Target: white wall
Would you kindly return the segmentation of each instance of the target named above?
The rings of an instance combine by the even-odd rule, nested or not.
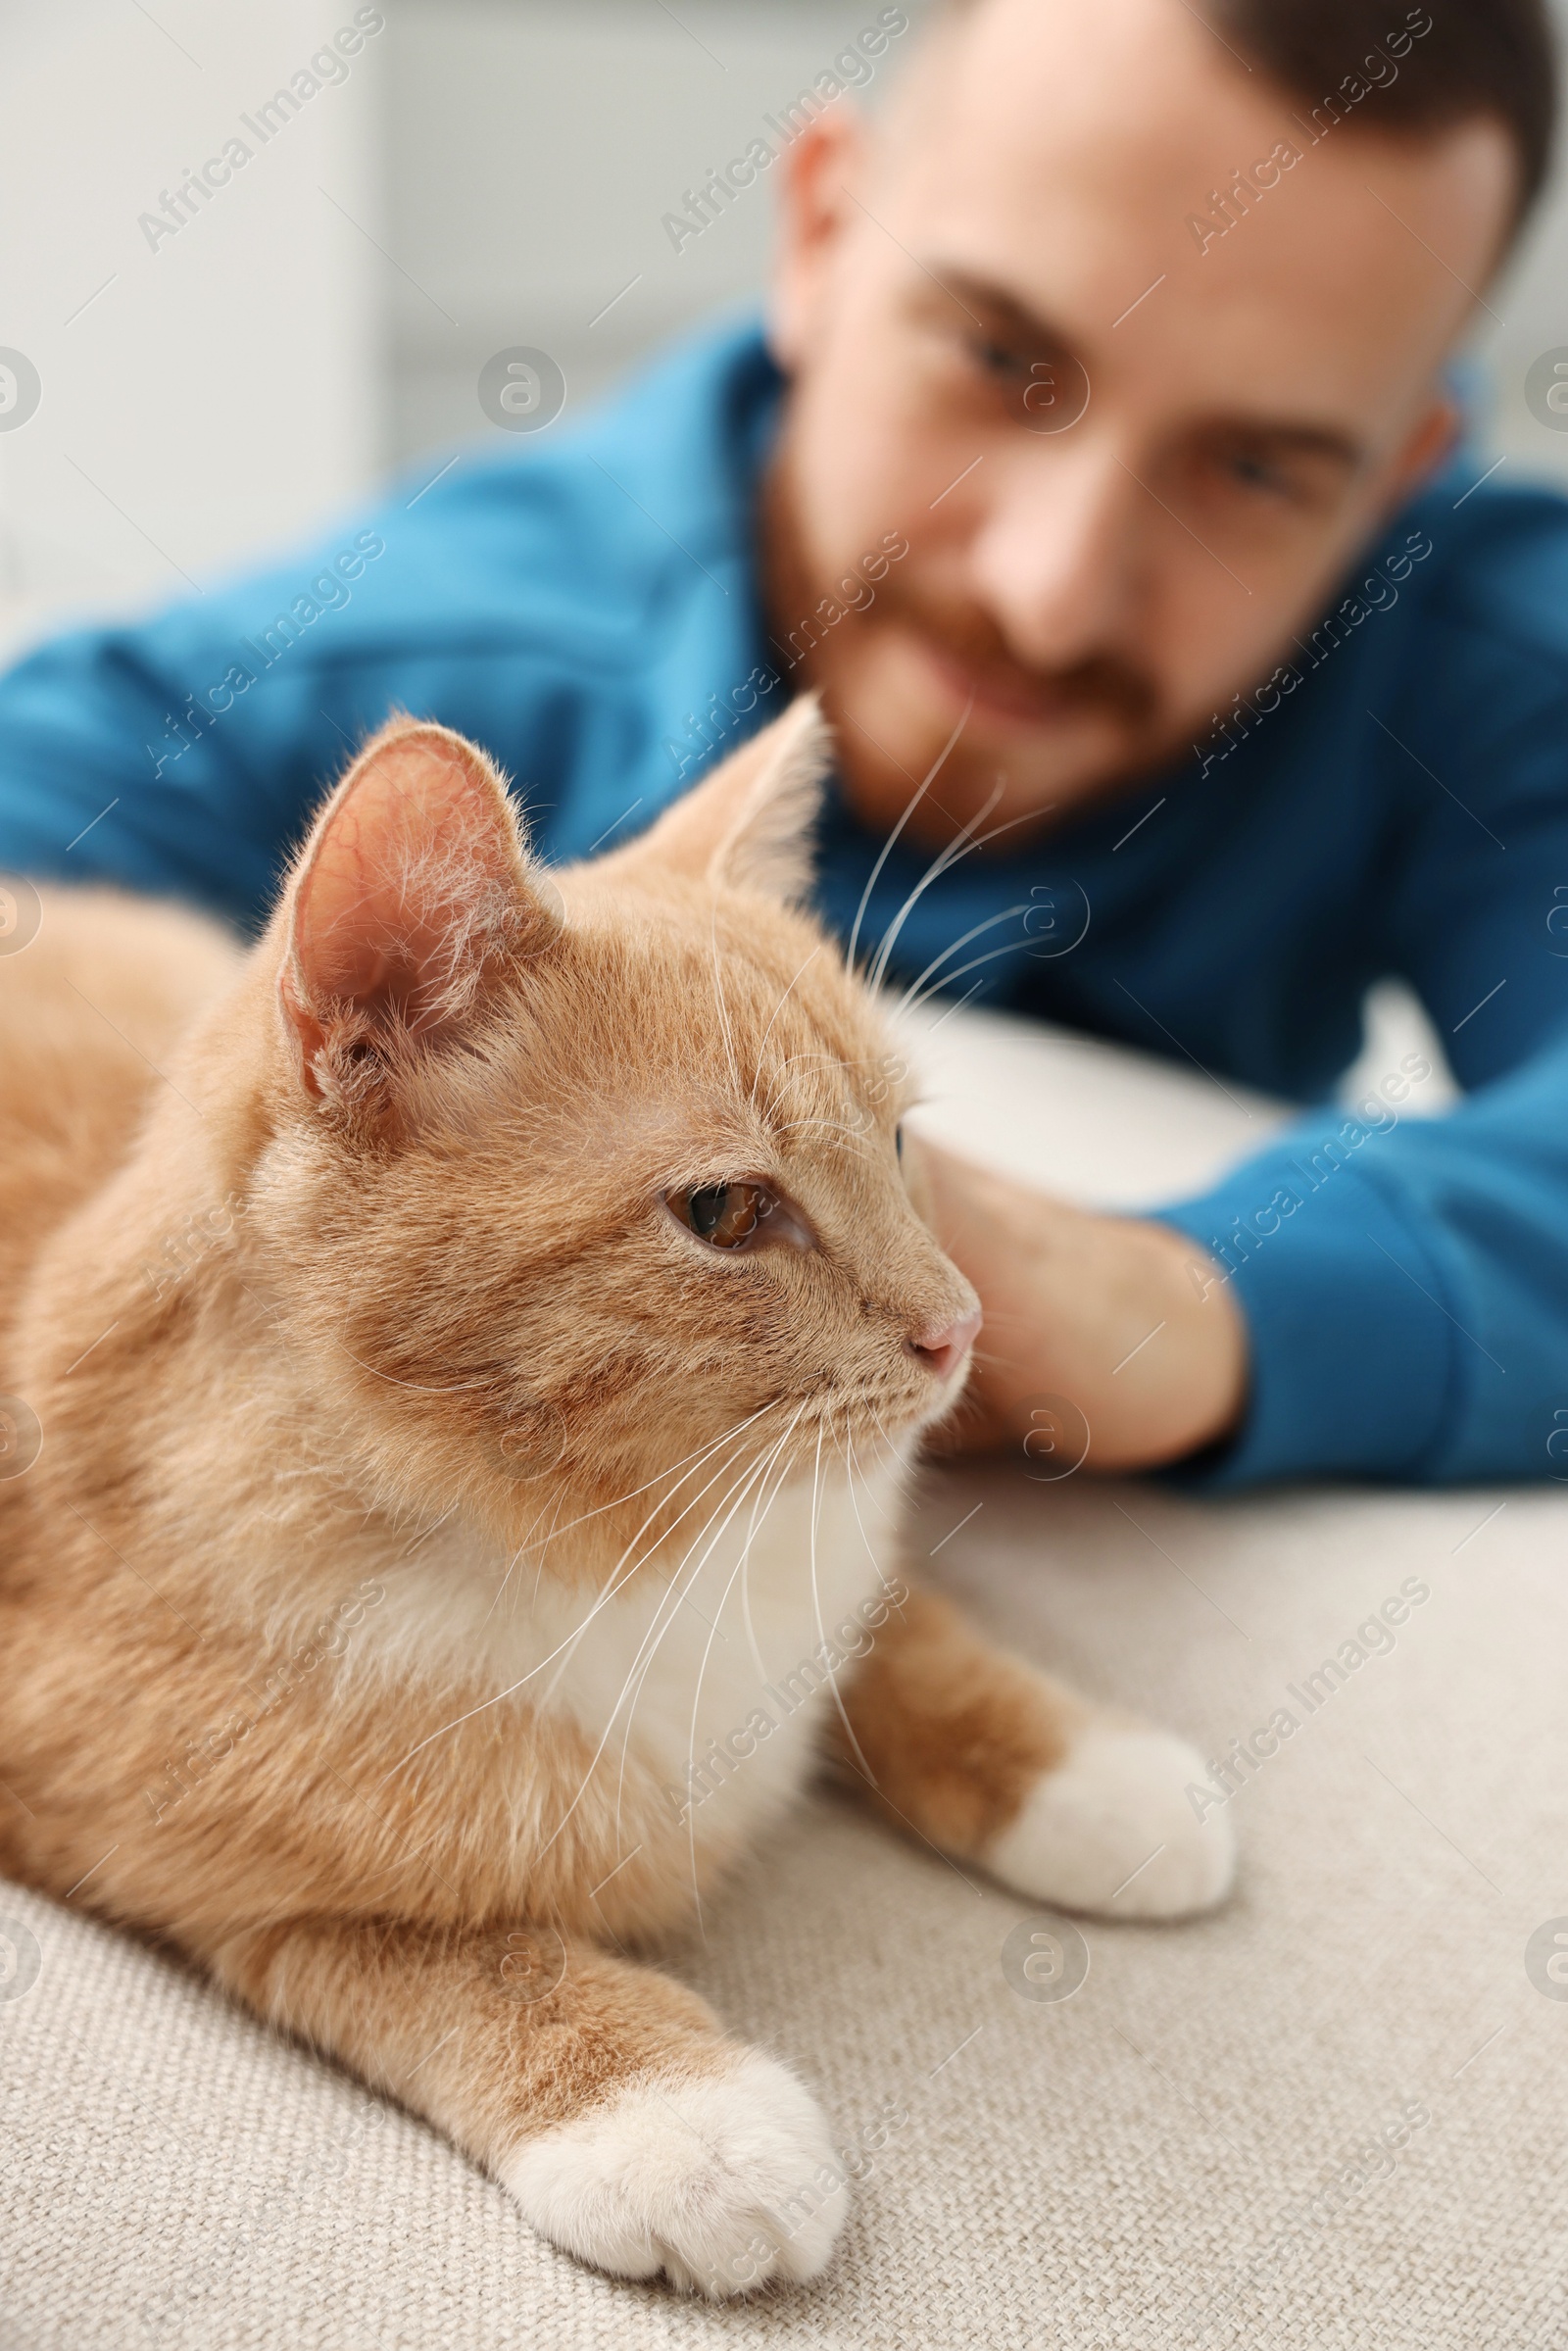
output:
[[[32,0],[0,11],[0,345],[22,350],[38,369],[43,397],[30,422],[0,434],[0,622],[12,635],[64,607],[133,604],[204,587],[244,550],[290,537],[374,475],[384,457],[380,257],[329,197],[375,236],[383,235],[375,154],[387,33],[370,39],[339,85],[322,89],[265,146],[238,122],[297,73],[337,27],[351,23],[356,0]],[[238,133],[254,155],[179,232],[150,245],[137,217]]]
[[[1501,455],[1506,460],[1496,478],[1501,481],[1529,474],[1549,476],[1568,487],[1568,429],[1546,428],[1527,406],[1524,389],[1527,373],[1538,356],[1557,348],[1568,350],[1568,174],[1559,164],[1555,183],[1506,275],[1486,297],[1491,314],[1482,314],[1474,347],[1485,371],[1486,401],[1482,419],[1488,448],[1487,463]],[[1568,46],[1568,0],[1553,0],[1566,49]]]
[[[569,401],[583,398],[641,350],[706,312],[761,286],[769,248],[771,196],[766,173],[698,238],[675,249],[661,220],[710,169],[742,152],[771,114],[825,69],[858,29],[875,24],[882,0],[677,0],[672,14],[654,0],[576,0],[570,13],[549,0],[392,0],[388,131],[391,243],[410,277],[393,282],[392,431],[400,449],[416,450],[485,432],[474,384],[486,357],[511,344],[547,350],[565,371]],[[913,34],[893,39],[867,87],[870,98],[893,77]]]

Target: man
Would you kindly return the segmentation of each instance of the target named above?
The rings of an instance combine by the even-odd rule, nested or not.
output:
[[[1092,1467],[1184,1463],[1211,1487],[1309,1472],[1430,1480],[1554,1473],[1553,1433],[1568,1423],[1568,976],[1552,909],[1568,900],[1568,505],[1444,470],[1459,427],[1444,369],[1545,173],[1554,69],[1540,0],[1406,9],[1400,0],[973,0],[942,11],[877,128],[834,105],[790,147],[768,343],[748,326],[690,346],[600,416],[494,462],[469,456],[305,563],[139,627],[68,639],[0,680],[0,865],[187,895],[254,919],[323,781],[394,704],[479,738],[513,773],[543,852],[564,858],[629,833],[807,682],[824,690],[841,759],[823,838],[822,908],[915,987],[946,986],[1181,1056],[1186,1064],[1321,1105],[1356,1051],[1365,987],[1392,972],[1417,987],[1468,1099],[1445,1119],[1403,1115],[1424,1063],[1394,1072],[1354,1119],[1323,1108],[1200,1200],[1145,1220],[1088,1216],[931,1154],[943,1228],[986,1302],[985,1433],[1017,1438],[1041,1393],[1068,1396],[1089,1423]]]

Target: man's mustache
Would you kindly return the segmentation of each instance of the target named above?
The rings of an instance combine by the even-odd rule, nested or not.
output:
[[[1124,725],[1143,731],[1151,727],[1160,708],[1159,690],[1151,676],[1134,664],[1112,654],[1095,655],[1067,667],[1021,664],[993,621],[975,609],[945,609],[909,595],[901,582],[901,594],[884,598],[884,614],[940,646],[947,656],[980,680],[1057,708],[1064,704],[1115,718]]]

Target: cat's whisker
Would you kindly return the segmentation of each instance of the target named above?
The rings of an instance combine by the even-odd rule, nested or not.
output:
[[[695,1448],[637,1487],[571,1519],[564,1526],[553,1530],[549,1541],[554,1541],[642,1495],[674,1475],[689,1464],[700,1463],[730,1438],[751,1426],[776,1406],[771,1400],[740,1420],[719,1436]]]
[[[878,1422],[871,1439],[871,1466],[869,1472],[861,1461],[859,1446],[853,1429],[846,1433],[852,1460],[851,1497],[860,1538],[885,1592],[891,1589],[888,1577],[882,1565],[881,1554],[867,1533],[856,1492],[856,1479],[867,1499],[884,1521],[902,1531],[903,1514],[890,1511],[883,1500],[876,1480],[902,1460],[900,1448]]]
[[[1037,822],[1048,810],[1030,808],[1022,814],[969,838],[967,825],[945,849],[909,896],[878,949],[877,958],[868,976],[868,984],[879,989],[885,977],[893,946],[906,914],[924,890],[970,855],[986,847],[1018,826]],[[1004,786],[1000,783],[975,821],[983,821],[1002,794]]]
[[[873,1147],[852,1129],[842,1127],[838,1121],[808,1119],[777,1130],[781,1134],[825,1127],[831,1131],[823,1138],[823,1148],[864,1161],[876,1155]]]
[[[698,1505],[704,1497],[735,1465],[737,1455],[731,1452],[666,1529],[658,1535],[615,1584],[614,1590],[617,1593],[653,1559],[660,1548]],[[598,1610],[597,1602],[594,1608],[562,1646],[565,1652],[551,1681],[539,1695],[537,1702],[542,1706],[547,1705],[571,1660],[572,1653]],[[639,1542],[646,1529],[654,1523],[659,1514],[658,1507],[645,1519],[633,1543]],[[703,1533],[711,1522],[711,1512],[693,1539],[693,1544],[701,1541]],[[732,1490],[732,1486],[714,1506],[716,1512]],[[632,1545],[620,1555],[623,1564]],[[683,1559],[691,1554],[689,1548]]]
[[[818,1115],[786,1122],[774,1130],[780,1134],[803,1131],[812,1128],[821,1128],[848,1137],[859,1139],[860,1131],[850,1121]]]
[[[869,1406],[870,1414],[882,1443],[886,1447],[889,1461],[896,1458],[899,1451],[899,1442],[888,1430],[873,1406]],[[876,1506],[883,1508],[879,1500]],[[883,1514],[888,1515],[884,1507]],[[873,1501],[877,1498],[873,1494]],[[872,1492],[868,1485],[867,1491]]]
[[[486,1627],[505,1593],[514,1571],[532,1543],[533,1536],[545,1512],[542,1505],[527,1532],[514,1548],[502,1578],[481,1625],[481,1632]],[[564,1494],[558,1494],[555,1504],[555,1517],[559,1515]],[[542,1549],[535,1579],[535,1600],[537,1595],[538,1579],[542,1569]]]
[[[817,1545],[821,1501],[821,1428],[818,1428],[814,1462],[812,1505],[809,1521],[809,1557],[812,1599],[819,1641],[824,1651],[829,1646],[822,1612],[817,1557]],[[845,1736],[870,1785],[875,1788],[877,1784],[860,1748],[848,1714],[839,1686],[837,1669],[829,1667],[826,1676],[842,1723]]]
[[[712,915],[710,929],[710,942],[715,1003],[732,1086],[735,1092],[740,1092],[740,1082],[728,1011],[724,1000],[716,931],[717,911],[716,906]]]
[[[675,1479],[684,1468],[699,1467],[723,1445],[774,1407],[771,1403],[761,1406],[714,1437],[660,1470],[640,1485],[585,1511],[562,1525],[554,1524],[544,1540],[544,1548],[596,1518],[607,1514]],[[554,1515],[557,1520],[565,1497],[564,1494],[558,1500]],[[643,1525],[651,1524],[662,1504],[657,1504]]]
[[[523,1554],[524,1545],[519,1545],[513,1551],[481,1625],[481,1632],[488,1625],[503,1597],[514,1569]]]
[[[794,1082],[795,1073],[801,1065],[814,1063],[839,1071],[846,1066],[839,1057],[829,1053],[813,1051],[803,1051],[784,1057],[778,1065],[777,1081],[767,1102],[760,1112],[763,1124],[770,1126],[775,1118],[787,1087]]]
[[[621,1801],[631,1734],[634,1722],[636,1702],[646,1682],[647,1673],[653,1662],[652,1655],[638,1682],[637,1690],[633,1694],[631,1703],[627,1710],[626,1726],[622,1740],[620,1769],[617,1780],[616,1810],[616,1838],[618,1850]],[[765,1489],[766,1471],[779,1456],[787,1442],[791,1430],[786,1429],[762,1458],[763,1462],[763,1480],[759,1484],[757,1499],[753,1503],[752,1518],[748,1528],[747,1542],[748,1546],[755,1536],[759,1514],[759,1503],[761,1499]],[[680,1563],[684,1565],[685,1557],[690,1557],[690,1547]],[[723,1506],[722,1500],[715,1507],[715,1511]],[[670,1622],[674,1622],[674,1615],[672,1611]],[[700,1533],[694,1541],[701,1539]],[[617,1699],[617,1712],[620,1701]]]
[[[493,1706],[503,1703],[553,1661],[563,1650],[580,1640],[589,1625],[604,1607],[608,1605],[637,1571],[643,1562],[639,1559],[625,1576],[618,1573],[643,1535],[656,1520],[664,1503],[661,1498],[648,1513],[631,1541],[621,1554],[601,1592],[581,1623],[544,1658],[538,1661],[514,1683],[445,1724],[422,1739],[383,1775],[383,1782],[403,1769],[419,1753],[436,1739]],[[772,1407],[764,1406],[741,1423],[733,1430],[696,1452],[699,1462],[710,1456],[714,1450]],[[652,1486],[662,1482],[662,1474],[636,1491],[643,1494]],[[687,1506],[688,1510],[701,1498],[701,1494]],[[716,1477],[723,1474],[722,1468],[710,1483],[716,1483]]]
[[[872,867],[861,896],[845,953],[846,963],[853,971],[862,922],[875,886],[898,840],[956,743],[971,713],[975,697],[972,688],[963,710],[943,748],[889,834]]]
[[[746,1570],[742,1577],[741,1592],[742,1609],[748,1643],[760,1680],[765,1682],[767,1675],[758,1640],[752,1613],[750,1586],[749,1558],[758,1521],[758,1507],[754,1505],[753,1523],[749,1526],[743,1562]],[[799,1419],[799,1413],[784,1433],[779,1442],[778,1452],[782,1452]]]
[[[533,1545],[535,1533],[545,1513],[542,1505],[527,1533],[515,1547],[483,1622],[487,1626],[506,1591],[514,1568]],[[536,1613],[539,1588],[546,1552],[565,1498],[565,1490],[562,1489],[556,1495],[552,1518],[551,1533],[538,1547],[534,1583],[530,1602],[530,1613]]]
[[[683,1587],[679,1579],[694,1551],[739,1485],[749,1485],[756,1466],[751,1473],[745,1472],[728,1488],[699,1529],[667,1583],[605,1723],[604,1732],[577,1791],[552,1837],[532,1855],[536,1864],[550,1849],[585,1793],[612,1733],[617,1718],[630,1697],[622,1757],[622,1782],[625,1762],[625,1744],[629,1739],[637,1694],[666,1632],[674,1622],[707,1556],[700,1560]],[[659,1547],[657,1541],[636,1564],[641,1567]],[[550,1691],[546,1692],[540,1706],[548,1702]],[[618,1788],[617,1785],[617,1842],[618,1838]]]
[[[850,1468],[850,1490],[852,1508],[863,1546],[873,1563],[877,1564],[877,1555],[868,1539],[860,1514],[856,1482],[868,1487],[868,1479],[860,1464],[854,1432],[846,1422],[846,1447]]]
[[[430,1386],[404,1380],[364,1362],[352,1353],[342,1339],[334,1339],[333,1344],[359,1368],[371,1376],[413,1393],[439,1395],[476,1392],[492,1386],[493,1382],[488,1378],[440,1386]]]
[[[770,1135],[775,1138],[812,1128],[822,1128],[863,1142],[874,1133],[874,1125],[867,1113],[856,1106],[846,1115],[832,1115],[825,1111],[811,1111],[788,1120],[779,1117],[785,1087],[781,1084],[768,1107],[764,1122]]]
[[[857,1468],[854,1416],[847,1410],[844,1416],[844,1426],[842,1451],[848,1477],[853,1481]]]
[[[741,1575],[743,1608],[745,1613],[748,1641],[760,1678],[765,1679],[766,1668],[761,1656],[750,1611],[749,1565],[751,1548],[762,1519],[793,1467],[786,1459],[771,1494],[767,1492],[766,1478],[785,1453],[790,1439],[806,1407],[803,1401],[788,1425],[761,1460],[762,1477],[760,1481],[738,1567]],[[640,1694],[653,1661],[651,1656],[641,1677],[628,1720],[622,1747],[622,1782],[636,1699]],[[695,1761],[695,1728],[688,1765]],[[694,1891],[700,1915],[700,1894],[694,1875]],[[719,1613],[730,1590],[728,1585],[719,1604]],[[619,1796],[617,1789],[617,1821]]]
[[[655,1503],[621,1553],[608,1581],[609,1589],[601,1594],[589,1614],[568,1638],[568,1641],[573,1641],[580,1637],[606,1600],[612,1597],[630,1582],[652,1551],[633,1561],[632,1565],[623,1575],[619,1572],[643,1536],[655,1522],[667,1501],[674,1497],[665,1495]],[[742,1434],[772,1406],[764,1406],[745,1418],[703,1446],[696,1448],[666,1471],[661,1473],[642,1487],[632,1491],[637,1494],[646,1493],[690,1464],[700,1468],[712,1458],[715,1453]],[[671,1523],[666,1535],[674,1530],[724,1473],[731,1464],[726,1460]],[[545,1544],[556,1539],[557,1533],[568,1533],[570,1525],[585,1523],[580,1519],[569,1523],[567,1529],[553,1530]],[[547,1657],[540,1665],[551,1662]],[[584,1515],[591,1516],[600,1514],[596,1512]],[[633,1497],[629,1495],[620,1498],[628,1499]],[[604,1505],[608,1508],[616,1505]]]
[[[1029,904],[1020,903],[973,926],[930,962],[893,1008],[893,1017],[897,1019],[917,1004],[921,991],[952,955],[958,954],[973,940],[1002,923],[1028,913]],[[937,989],[950,986],[953,980],[975,968],[989,958],[983,956],[962,966],[959,971],[948,973],[936,983]],[[1019,942],[1009,942],[995,954],[1019,953]]]
[[[909,913],[926,890],[963,858],[976,844],[973,837],[1002,797],[1004,787],[1000,780],[986,804],[936,856],[910,890],[884,933],[866,974],[866,984],[874,990],[880,989],[894,948]]]
[[[1049,804],[1045,808],[1031,808],[1024,813],[976,836],[960,853],[960,857],[986,847],[1006,833],[1024,824],[1036,823],[1057,804]]]
[[[786,1001],[812,961],[821,954],[826,943],[820,940],[801,964],[779,998],[757,1049],[754,1077],[749,1099],[754,1108],[762,1068],[762,1057],[773,1029]]]
[[[825,1117],[812,1117],[791,1122],[773,1130],[779,1135],[809,1130],[816,1131],[826,1130],[824,1137],[824,1148],[854,1152],[862,1158],[875,1153],[875,1147],[864,1132],[843,1121]]]
[[[651,1561],[662,1543],[667,1542],[676,1530],[711,1490],[736,1464],[739,1455],[732,1451],[714,1473],[686,1504],[669,1526],[664,1529],[633,1562],[625,1574],[619,1577],[614,1589],[618,1592],[647,1564]],[[666,1582],[666,1596],[674,1585],[692,1552],[735,1490],[735,1484],[731,1484],[724,1492],[692,1537],[687,1548]],[[621,1565],[625,1562],[635,1544],[653,1522],[657,1511],[645,1519],[633,1542],[621,1555]],[[637,1670],[637,1661],[635,1657],[627,1679],[628,1683]],[[741,1478],[749,1478],[750,1473],[742,1469]],[[575,1640],[585,1628],[579,1626]],[[754,1468],[758,1457],[753,1456]],[[621,1700],[617,1699],[615,1712]],[[622,1698],[625,1688],[623,1684]]]
[[[685,1589],[677,1590],[674,1579],[656,1609],[653,1623],[644,1637],[633,1664],[633,1675],[641,1661],[643,1649],[653,1638],[656,1650],[673,1620],[674,1610],[684,1599],[714,1546],[745,1498],[745,1490],[759,1473],[761,1464],[756,1464],[742,1482],[744,1490],[732,1504],[723,1521],[713,1535],[708,1546],[686,1579]],[[632,1675],[628,1674],[620,1694],[611,1711],[599,1742],[577,1792],[546,1844],[530,1856],[532,1866],[537,1867],[558,1840],[581,1801],[610,1739],[616,1717],[630,1688]],[[669,1616],[654,1638],[654,1630],[667,1603],[671,1603]],[[700,1534],[691,1547],[695,1549]]]
[[[852,1505],[862,1543],[871,1562],[876,1569],[881,1584],[885,1592],[891,1589],[881,1563],[880,1555],[867,1535],[855,1492],[854,1475],[852,1470],[851,1493]],[[876,1499],[870,1484],[863,1471],[859,1471],[860,1483],[872,1500]],[[853,1450],[853,1437],[851,1443]]]
[[[743,1573],[760,1520],[757,1504],[741,1553],[715,1608],[710,1638],[700,1662],[694,1692],[688,1754],[688,1791],[690,1795],[695,1769],[697,1729],[703,1683],[723,1608],[737,1577]],[[696,1806],[693,1800],[688,1804],[688,1837],[694,1905],[699,1929],[706,1942],[706,1928],[703,1918],[700,1884],[698,1879],[695,1831]],[[758,1486],[758,1500],[769,1507],[773,1496],[766,1494],[766,1471],[782,1452],[804,1408],[803,1404],[779,1441]],[[779,1484],[788,1473],[787,1466]]]
[[[413,1552],[433,1537],[451,1519],[458,1505],[454,1501],[429,1525],[424,1528],[406,1544],[400,1556],[400,1562],[411,1556]]]
[[[955,1000],[948,1009],[932,1026],[926,1034],[927,1038],[937,1032],[954,1014],[968,1004],[984,985],[984,981],[977,981],[971,989],[962,997]]]

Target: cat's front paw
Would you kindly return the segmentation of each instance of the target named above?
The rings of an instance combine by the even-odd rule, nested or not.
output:
[[[1070,1909],[1128,1919],[1168,1919],[1208,1909],[1222,1898],[1233,1880],[1235,1852],[1233,1832],[1223,1809],[1200,1821],[1186,1791],[1190,1784],[1207,1785],[1207,1770],[1195,1749],[1167,1733],[1137,1725],[1095,1724],[1079,1737],[1058,1766],[1036,1781],[1011,1824],[992,1843],[984,1856],[989,1869],[1010,1886],[1028,1895]]]
[[[785,2068],[752,2049],[724,2053],[721,2068],[703,2074],[640,2075],[575,2118],[520,2142],[499,2171],[532,2227],[558,2245],[612,2275],[644,2279],[663,2272],[678,2288],[719,2299],[749,2291],[774,2276],[806,2281],[824,2268],[846,2218],[848,2192],[816,2099]]]

